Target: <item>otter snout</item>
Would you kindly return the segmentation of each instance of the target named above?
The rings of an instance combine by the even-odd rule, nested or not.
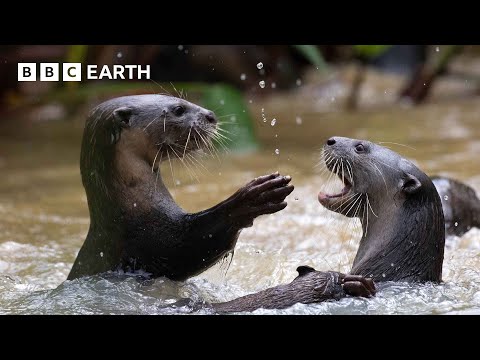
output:
[[[217,122],[217,120],[214,113],[212,111],[208,111],[208,112],[204,114],[204,116],[207,122],[212,124],[216,124]]]

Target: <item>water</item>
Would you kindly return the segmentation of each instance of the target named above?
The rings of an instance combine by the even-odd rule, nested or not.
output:
[[[288,199],[288,207],[282,212],[256,219],[253,227],[243,230],[230,265],[228,259],[202,274],[183,283],[178,283],[163,279],[144,281],[140,274],[104,274],[64,282],[87,232],[89,221],[86,200],[81,183],[78,162],[83,120],[27,123],[22,119],[2,123],[0,130],[0,292],[0,314],[183,314],[199,308],[203,302],[224,301],[282,283],[290,282],[296,275],[295,268],[300,265],[310,265],[319,270],[348,271],[356,251],[359,235],[357,223],[323,209],[315,198],[324,181],[315,166],[322,143],[330,136],[337,135],[400,143],[414,148],[385,144],[410,159],[430,174],[448,175],[466,182],[480,192],[480,166],[477,160],[480,149],[480,131],[477,115],[480,111],[480,104],[475,100],[426,105],[418,108],[392,108],[355,113],[333,112],[316,112],[304,102],[286,97],[256,102],[252,107],[252,113],[257,116],[256,129],[263,146],[261,151],[248,155],[227,155],[220,164],[215,158],[202,160],[211,173],[200,176],[200,182],[192,181],[180,164],[175,164],[176,186],[164,167],[166,182],[180,205],[189,211],[197,211],[215,205],[254,177],[276,171],[292,176],[295,189]],[[381,284],[377,297],[370,299],[345,298],[340,301],[309,305],[298,304],[286,310],[258,310],[254,313],[281,314],[445,314],[480,313],[480,230],[472,229],[462,237],[450,239],[446,251],[443,271],[444,285]],[[280,121],[273,128],[262,120],[262,113],[269,113],[287,119],[302,118],[300,127],[296,121]],[[196,311],[202,314],[210,312],[206,308]],[[272,149],[282,148],[277,156]]]

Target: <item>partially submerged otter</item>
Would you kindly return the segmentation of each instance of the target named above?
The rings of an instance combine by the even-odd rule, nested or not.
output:
[[[163,182],[160,173],[160,162],[173,157],[184,158],[186,154],[209,144],[210,138],[216,132],[217,121],[213,112],[179,98],[162,95],[139,95],[115,98],[98,105],[91,113],[86,121],[82,145],[80,162],[82,181],[86,191],[91,221],[88,234],[71,270],[68,279],[119,269],[127,271],[144,270],[154,277],[165,276],[175,280],[183,280],[207,269],[233,250],[240,232],[244,228],[252,225],[255,218],[261,215],[274,213],[286,207],[284,200],[293,190],[289,176],[281,176],[277,173],[256,178],[239,190],[228,199],[209,209],[196,213],[187,213],[176,204]]]
[[[333,137],[328,140],[324,147],[326,164],[329,169],[339,175],[345,186],[341,193],[332,195],[320,193],[318,197],[321,204],[331,210],[349,217],[359,217],[363,231],[358,250],[350,273],[371,277],[374,281],[441,282],[445,240],[445,226],[441,200],[431,179],[412,163],[391,150],[368,141],[337,137]]]
[[[367,297],[375,294],[375,289],[372,281],[437,282],[441,281],[445,239],[445,225],[440,198],[431,179],[412,163],[393,151],[368,141],[337,137],[331,137],[324,146],[324,160],[328,169],[337,175],[344,182],[344,187],[339,194],[328,194],[321,192],[318,195],[319,202],[328,209],[349,217],[358,217],[362,225],[363,233],[350,275],[339,275],[333,272],[320,272],[304,267],[298,269],[300,275],[290,284],[282,285],[236,299],[226,303],[213,305],[220,312],[251,311],[260,308],[285,308],[298,302],[309,303],[341,298],[348,294]],[[351,280],[357,276],[353,290],[346,280]],[[323,290],[316,297],[312,296],[314,288]],[[342,276],[344,280],[343,289],[339,286]]]
[[[442,203],[445,220],[445,226],[446,234],[460,236],[467,232],[473,227],[480,228],[480,201],[474,189],[460,181],[449,178],[437,176],[431,178],[439,194]]]

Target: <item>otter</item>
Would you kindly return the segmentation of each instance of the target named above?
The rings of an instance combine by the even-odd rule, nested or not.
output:
[[[445,230],[447,235],[461,236],[473,227],[480,228],[480,201],[474,189],[467,185],[457,180],[446,177],[436,176],[432,176],[431,178],[439,194],[442,203],[445,220]]]
[[[195,213],[187,213],[175,202],[162,180],[160,169],[161,162],[172,157],[182,159],[191,152],[212,146],[210,142],[217,130],[217,118],[213,112],[182,99],[165,95],[152,94],[120,97],[103,102],[91,111],[86,121],[81,148],[80,165],[82,182],[86,192],[90,218],[90,227],[85,241],[79,252],[67,279],[71,280],[79,277],[116,270],[130,271],[143,270],[153,278],[163,276],[176,280],[184,280],[206,270],[233,251],[241,230],[252,225],[255,218],[261,215],[278,212],[288,206],[284,199],[294,190],[289,176],[281,176],[278,172],[256,178],[241,188],[230,197],[212,208]]]
[[[362,275],[371,278],[376,282],[387,281],[422,282],[441,282],[445,240],[445,223],[440,197],[431,179],[411,162],[393,151],[369,141],[338,137],[331,137],[324,146],[324,159],[328,169],[338,175],[344,184],[343,190],[337,194],[318,193],[318,200],[326,208],[348,217],[359,217],[363,232],[350,274]]]
[[[300,275],[287,285],[281,285],[223,303],[213,305],[218,312],[231,312],[250,311],[260,308],[285,308],[299,302],[310,303],[328,300],[337,300],[348,295],[368,297],[376,295],[375,282],[393,281],[404,282],[441,282],[445,240],[445,224],[440,197],[431,179],[411,162],[393,151],[369,141],[338,137],[330,137],[323,147],[323,160],[328,170],[335,174],[342,180],[344,187],[338,194],[328,194],[320,191],[317,198],[322,206],[347,217],[359,217],[362,227],[362,237],[349,275],[332,272],[320,272],[308,267],[301,267],[297,270]]]

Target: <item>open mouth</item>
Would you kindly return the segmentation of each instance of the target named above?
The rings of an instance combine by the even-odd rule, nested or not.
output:
[[[334,194],[330,194],[323,192],[319,192],[318,197],[319,202],[326,207],[329,207],[334,199],[338,199],[341,200],[341,198],[347,196],[350,192],[352,188],[352,182],[344,173],[343,177],[341,174],[337,174],[339,177],[343,182],[344,186],[342,190],[338,193]]]

